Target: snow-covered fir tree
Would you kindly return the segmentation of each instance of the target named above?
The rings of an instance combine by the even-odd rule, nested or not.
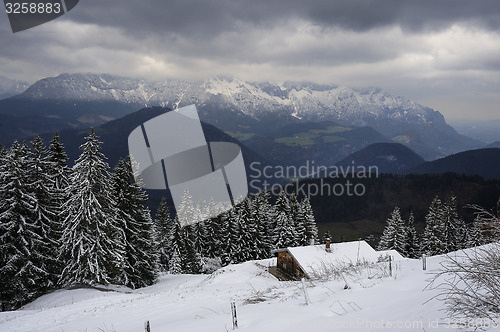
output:
[[[406,231],[399,207],[396,206],[390,216],[386,221],[386,225],[377,248],[377,250],[387,250],[392,249],[396,250],[403,255],[406,255]]]
[[[169,267],[168,262],[170,261],[172,254],[171,246],[171,241],[172,233],[174,228],[174,224],[169,212],[169,211],[165,197],[162,197],[161,201],[156,213],[156,217],[154,220],[154,225],[156,236],[156,245],[159,257],[159,263],[160,269],[164,271],[168,271]]]
[[[177,216],[174,217],[173,224],[174,227],[171,233],[170,243],[171,247],[170,249],[172,253],[168,264],[169,268],[169,272],[173,274],[184,273],[183,264],[185,253],[185,248],[184,233],[181,227],[179,220]]]
[[[43,283],[39,284],[40,290],[45,292],[54,287],[58,280],[62,265],[54,253],[58,251],[60,247],[60,241],[62,229],[62,222],[59,217],[62,213],[61,191],[56,188],[58,165],[51,161],[47,150],[40,136],[36,135],[34,139],[31,143],[32,151],[27,155],[29,175],[29,190],[33,192],[37,202],[34,211],[38,234],[38,238],[34,240],[34,247],[32,251],[32,259],[38,261],[37,265],[47,272],[48,274]]]
[[[118,281],[123,284],[132,288],[137,288],[147,286],[153,284],[157,276],[158,264],[158,255],[154,233],[153,222],[151,218],[150,212],[146,205],[148,197],[140,185],[135,181],[130,160],[128,157],[125,159],[121,159],[116,166],[111,179],[112,185],[112,196],[114,197],[118,224],[122,231],[122,239],[125,252],[124,257],[123,267],[118,277]]]
[[[221,261],[224,266],[229,264],[234,263],[234,258],[235,254],[239,249],[237,241],[239,236],[237,227],[235,214],[235,209],[231,209],[222,215],[222,221],[221,225],[223,230],[222,237],[222,250]]]
[[[201,221],[192,225],[193,239],[193,243],[194,249],[201,257],[205,257],[208,256],[208,248],[207,244],[208,240],[207,233],[207,226],[205,221]]]
[[[117,219],[116,202],[112,195],[111,187],[109,181],[109,166],[106,161],[106,157],[101,152],[101,143],[93,129],[91,134],[85,138],[85,143],[79,148],[83,151],[75,164],[72,171],[70,185],[68,189],[69,197],[66,207],[66,219],[62,238],[61,257],[65,263],[60,280],[63,285],[78,283],[97,284],[108,284],[116,281],[124,266],[124,252],[123,233]]]
[[[331,241],[332,240],[332,236],[329,230],[327,230],[323,235],[323,242],[327,242],[325,241],[329,240]]]
[[[233,252],[232,258],[234,263],[238,263],[254,259],[257,255],[257,250],[256,243],[254,243],[254,234],[256,233],[254,217],[251,210],[251,205],[248,199],[246,199],[235,208],[234,218],[234,222],[236,234],[236,251]]]
[[[34,193],[29,187],[29,180],[27,172],[29,163],[27,159],[28,149],[15,142],[7,152],[2,152],[0,167],[0,287],[0,297],[3,311],[14,309],[40,295],[40,286],[45,284],[49,275],[38,256],[34,251],[39,249],[38,243],[43,240],[40,235],[40,226],[37,222],[37,201]]]
[[[293,221],[295,240],[296,245],[300,246],[307,245],[309,241],[308,240],[308,236],[306,232],[306,229],[304,212],[300,203],[297,199],[295,193],[292,193],[289,198],[290,213],[290,217]]]
[[[226,232],[223,222],[223,218],[225,218],[225,209],[223,209],[222,205],[216,204],[213,199],[210,199],[207,207],[209,219],[205,221],[206,226],[205,228],[207,241],[204,246],[204,254],[205,258],[220,258],[222,254],[223,250],[223,238]]]
[[[443,220],[444,220],[442,204],[441,200],[436,196],[433,200],[429,208],[429,210],[425,218],[426,224],[422,238],[421,243],[421,252],[429,256],[432,255],[437,255],[446,253],[447,248],[444,230],[444,225]]]
[[[297,237],[295,231],[295,224],[291,217],[289,201],[284,191],[282,191],[278,197],[275,207],[276,218],[275,241],[275,248],[280,248],[293,247],[297,245]]]
[[[272,218],[274,215],[274,208],[269,202],[269,192],[262,192],[254,197],[252,201],[252,209],[254,212],[254,216],[256,228],[256,236],[261,245],[258,248],[258,258],[269,258],[271,254],[271,250],[273,246],[272,225]]]
[[[406,227],[406,243],[405,248],[406,256],[409,258],[418,258],[420,255],[420,248],[418,236],[415,228],[414,221],[415,223],[413,212],[411,212],[409,217],[407,226]]]
[[[186,189],[182,195],[181,202],[177,208],[177,215],[181,226],[184,227],[192,224],[199,220],[198,218],[197,211],[193,202],[192,197],[188,189]]]
[[[196,235],[194,229],[196,225],[192,224],[183,227],[184,237],[184,255],[182,256],[182,260],[183,272],[191,274],[196,274],[201,273],[201,267],[202,263],[201,256],[196,250],[195,245],[196,239]]]
[[[464,248],[467,234],[466,235],[467,230],[463,221],[458,215],[456,203],[456,196],[451,193],[447,196],[444,204],[442,206],[442,214],[443,235],[446,247],[444,251],[449,252]]]
[[[207,222],[206,233],[207,238],[207,242],[205,245],[206,249],[206,257],[213,258],[220,257],[222,253],[222,237],[223,239],[222,230],[222,216],[218,215],[209,219]]]
[[[64,206],[68,198],[68,190],[71,172],[71,170],[67,163],[68,159],[64,146],[60,141],[58,133],[55,133],[50,143],[47,158],[53,167],[49,171],[53,186],[51,189],[52,201],[56,211],[54,218],[54,222],[56,225],[60,225],[62,234],[62,226],[66,216],[64,214]]]
[[[172,274],[179,274],[183,273],[182,262],[180,250],[175,244],[172,248],[172,255],[169,261],[169,272]]]
[[[302,215],[304,219],[303,221],[305,229],[305,237],[307,238],[307,242],[303,242],[302,246],[303,245],[308,245],[311,239],[318,239],[318,230],[313,211],[312,207],[311,207],[309,199],[306,196],[301,202],[301,207]]]
[[[470,248],[482,245],[484,244],[484,240],[483,237],[480,223],[475,220],[471,223],[469,227],[469,231],[467,232],[466,243],[466,248]]]

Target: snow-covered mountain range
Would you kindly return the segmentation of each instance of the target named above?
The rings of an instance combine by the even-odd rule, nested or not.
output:
[[[445,120],[440,113],[405,98],[394,96],[378,88],[357,89],[334,85],[321,85],[307,82],[297,83],[292,82],[276,83],[267,82],[261,83],[243,81],[233,77],[221,76],[201,81],[183,81],[179,80],[151,81],[113,76],[105,74],[62,74],[57,77],[42,79],[31,86],[23,96],[46,100],[50,99],[91,101],[104,100],[147,106],[157,106],[178,107],[194,103],[200,106],[215,102],[232,106],[237,110],[258,119],[267,113],[281,111],[299,119],[315,121],[324,119],[333,120],[348,121],[355,125],[370,125],[370,119],[387,118],[409,123],[428,123]]]
[[[297,122],[330,120],[348,126],[370,126],[394,141],[406,144],[427,159],[431,159],[475,147],[477,142],[460,135],[448,125],[440,113],[406,98],[394,96],[378,88],[365,88],[359,89],[342,86],[301,82],[272,83],[268,82],[248,82],[233,77],[221,76],[201,81],[185,81],[179,80],[151,81],[100,74],[82,74],[78,73],[46,78],[36,82],[20,95],[10,99],[7,104],[0,102],[0,113],[12,115],[42,115],[47,117],[69,119],[75,122],[97,123],[121,116],[145,106],[163,106],[175,108],[191,104],[197,104],[202,119],[228,132],[269,132],[284,124]],[[99,103],[99,112],[91,110],[93,103]],[[67,104],[81,109],[69,110]],[[47,105],[55,102],[58,106]],[[26,102],[34,105],[27,107]]]

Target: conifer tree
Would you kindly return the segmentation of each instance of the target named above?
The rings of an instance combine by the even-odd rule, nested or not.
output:
[[[270,257],[271,251],[273,244],[272,240],[273,240],[272,234],[273,232],[272,227],[272,223],[271,219],[274,214],[274,210],[272,206],[269,202],[269,196],[268,192],[262,192],[254,197],[252,201],[252,210],[254,211],[254,215],[256,231],[256,237],[258,237],[260,244],[258,248],[258,258],[264,259]]]
[[[421,252],[429,256],[432,255],[437,255],[446,253],[446,241],[445,237],[443,220],[444,220],[442,204],[441,200],[436,196],[433,200],[429,208],[429,211],[425,219],[426,225],[422,239],[421,246]]]
[[[208,252],[208,248],[207,241],[208,243],[207,234],[207,227],[205,221],[199,221],[192,225],[193,235],[193,244],[195,252],[199,254],[202,258],[203,257],[207,256]]]
[[[308,245],[308,239],[307,237],[304,212],[300,203],[294,193],[292,193],[289,198],[290,212],[290,218],[293,222],[295,238],[295,245],[299,246]]]
[[[474,221],[470,226],[469,230],[467,233],[466,243],[465,248],[470,248],[482,245],[484,244],[484,240],[483,238],[480,224],[475,220]]]
[[[329,230],[327,230],[323,235],[323,242],[327,243],[325,242],[328,240],[332,241],[332,236]]]
[[[257,232],[253,212],[252,214],[251,204],[249,199],[246,199],[235,208],[236,211],[234,215],[235,217],[234,222],[236,229],[237,238],[236,245],[237,250],[233,255],[233,262],[238,263],[254,259],[256,259],[258,254],[258,247],[262,243],[256,243],[257,239]]]
[[[406,245],[405,249],[406,255],[409,258],[418,258],[420,255],[418,237],[415,227],[414,222],[414,216],[412,212],[411,212],[408,220],[408,224],[406,228]]]
[[[396,206],[387,221],[377,249],[380,250],[387,250],[392,249],[396,250],[403,255],[406,255],[406,230],[401,216],[399,207]]]
[[[222,251],[221,260],[223,266],[234,263],[234,257],[239,249],[237,241],[239,236],[237,226],[235,222],[235,209],[233,208],[222,215],[222,221],[221,225],[223,230],[224,230],[222,238]]]
[[[213,258],[220,257],[222,253],[222,236],[223,238],[222,231],[222,216],[218,215],[209,219],[206,223],[207,227],[206,229],[208,242],[206,244],[206,257]]]
[[[171,218],[166,201],[164,197],[162,197],[161,201],[156,214],[156,218],[154,220],[154,226],[157,241],[156,245],[159,257],[159,261],[160,269],[164,271],[168,271],[169,267],[168,263],[170,260],[172,255],[171,242],[172,233],[174,228],[174,224]]]
[[[196,238],[196,234],[194,230],[195,224],[183,226],[184,242],[184,254],[182,257],[181,255],[183,270],[186,273],[193,274],[197,274],[201,272],[201,256],[196,250],[195,246]]]
[[[80,147],[82,151],[73,168],[70,184],[68,188],[68,200],[65,212],[66,217],[62,239],[61,256],[65,261],[65,267],[62,273],[60,280],[63,285],[78,283],[97,284],[107,284],[115,281],[124,266],[124,256],[123,233],[118,224],[116,207],[116,202],[112,196],[109,181],[109,166],[106,161],[106,157],[101,152],[101,143],[93,129],[91,134],[85,138],[85,143]]]
[[[445,244],[445,252],[449,252],[454,251],[462,247],[462,243],[465,239],[461,237],[465,234],[460,234],[463,230],[463,222],[459,219],[458,214],[456,208],[456,198],[451,192],[447,197],[444,204],[442,206],[442,213],[443,237]]]
[[[190,225],[199,220],[197,214],[197,210],[194,206],[191,194],[187,188],[182,195],[181,203],[178,207],[177,214],[181,227],[186,227],[184,226]]]
[[[31,142],[32,150],[27,157],[27,164],[29,172],[28,183],[29,191],[32,191],[37,201],[34,211],[35,216],[36,228],[38,232],[38,237],[34,239],[33,248],[31,253],[33,260],[37,260],[37,265],[48,274],[43,278],[44,282],[39,284],[40,290],[43,293],[55,286],[59,277],[62,267],[55,253],[60,249],[60,241],[62,229],[62,224],[59,217],[62,212],[62,206],[58,196],[60,193],[55,186],[57,165],[49,160],[48,152],[40,136],[36,135],[33,141]]]
[[[34,192],[29,188],[28,167],[28,149],[15,142],[7,152],[2,152],[2,159],[0,165],[0,283],[0,294],[2,305],[2,310],[8,310],[15,309],[41,294],[40,285],[44,285],[49,274],[44,268],[34,251],[39,249],[38,243],[43,240],[40,236],[41,231],[36,216],[37,202]]]
[[[318,230],[314,215],[309,199],[306,196],[301,202],[301,209],[303,214],[305,231],[305,236],[308,240],[302,245],[308,245],[311,239],[318,239]]]
[[[185,255],[185,248],[184,233],[182,229],[177,215],[176,215],[173,222],[174,227],[172,232],[170,241],[171,245],[171,249],[172,255],[168,264],[170,273],[175,274],[184,273],[183,263]]]
[[[293,247],[297,245],[296,239],[297,239],[295,232],[295,226],[293,220],[290,218],[291,212],[289,201],[284,191],[282,191],[278,197],[275,205],[276,223],[275,248],[280,248]]]
[[[286,212],[282,211],[278,211],[276,216],[277,224],[277,237],[275,245],[275,248],[283,248],[292,247],[296,246],[296,238],[292,222]]]
[[[68,158],[63,145],[60,141],[57,131],[50,143],[47,158],[50,163],[51,163],[52,167],[49,171],[53,186],[51,189],[52,200],[55,210],[54,223],[60,227],[60,233],[62,234],[63,221],[65,220],[64,210],[64,206],[68,198],[68,190],[71,172],[71,170],[67,165]]]
[[[112,177],[112,195],[115,199],[115,205],[117,212],[117,218],[118,224],[122,231],[122,237],[123,245],[125,250],[123,270],[118,277],[121,283],[132,288],[137,288],[153,284],[157,276],[158,262],[158,253],[155,245],[156,239],[154,235],[153,223],[149,210],[146,206],[147,200],[147,195],[139,184],[135,181],[129,156],[125,160],[121,159],[115,168]]]
[[[181,257],[180,250],[177,246],[174,245],[172,249],[172,255],[170,259],[168,264],[169,266],[169,272],[172,274],[182,274],[183,272],[182,265],[182,261]]]

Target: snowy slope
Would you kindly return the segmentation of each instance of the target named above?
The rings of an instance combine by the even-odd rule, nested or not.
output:
[[[142,331],[145,320],[150,320],[151,331],[232,331],[230,302],[234,301],[237,307],[239,331],[344,331],[348,330],[371,331],[389,330],[394,331],[462,331],[450,325],[443,311],[443,304],[437,300],[427,301],[436,295],[436,291],[424,290],[430,277],[429,272],[438,270],[442,256],[428,258],[428,271],[422,271],[422,261],[409,259],[393,262],[393,276],[388,275],[387,263],[360,269],[355,273],[345,273],[346,280],[307,281],[306,286],[309,302],[307,306],[301,282],[279,282],[266,271],[272,260],[257,261],[228,266],[208,276],[200,275],[164,275],[156,285],[135,291],[121,291],[105,292],[86,289],[62,290],[44,296],[18,311],[0,313],[0,331]],[[343,289],[347,282],[351,289]],[[500,331],[498,327],[488,331]]]

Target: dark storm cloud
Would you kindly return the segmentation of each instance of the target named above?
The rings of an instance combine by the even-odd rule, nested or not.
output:
[[[398,25],[405,30],[416,32],[444,29],[456,23],[468,22],[488,28],[497,30],[500,26],[500,2],[493,0],[488,1],[452,0],[420,0],[416,1],[398,0],[344,0],[342,1],[312,1],[316,3],[308,8],[308,13],[313,20],[330,25],[337,25],[349,29],[361,31],[388,25]]]
[[[12,35],[6,22],[0,30],[0,75],[31,81],[65,72],[94,72],[154,79],[176,78],[185,79],[201,79],[220,74],[232,74],[248,80],[295,81],[306,80],[358,86],[378,86],[411,98],[416,97],[433,105],[449,106],[449,113],[466,112],[468,107],[488,104],[483,108],[493,117],[497,114],[500,62],[500,0],[189,0],[82,0],[70,13],[37,28]],[[5,13],[0,13],[0,23],[7,20]],[[449,103],[460,99],[460,105]]]
[[[133,32],[175,33],[187,36],[204,38],[206,36],[217,35],[222,32],[240,29],[250,26],[273,26],[291,18],[306,20],[311,23],[327,27],[336,27],[360,32],[382,27],[396,25],[409,32],[434,31],[444,29],[456,23],[469,23],[487,29],[500,30],[500,2],[496,0],[420,0],[416,1],[398,0],[273,0],[204,0],[200,1],[186,0],[163,1],[159,0],[142,1],[118,0],[99,1],[95,0],[81,1],[78,10],[78,15],[74,15],[75,20],[123,28]]]

